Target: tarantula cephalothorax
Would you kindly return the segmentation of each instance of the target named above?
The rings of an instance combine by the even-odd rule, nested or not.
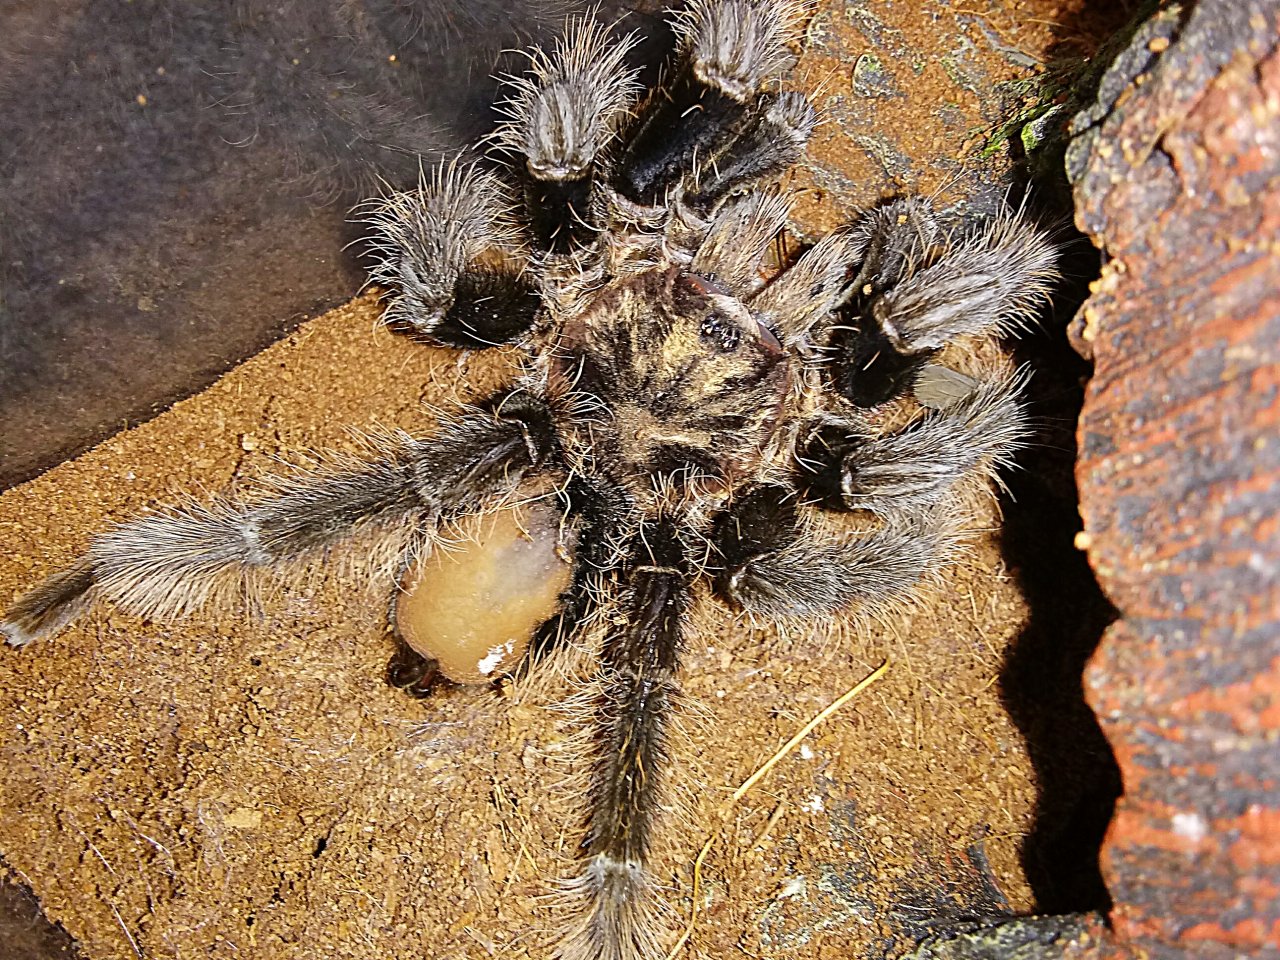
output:
[[[379,258],[372,277],[389,289],[385,318],[435,342],[469,349],[514,342],[526,351],[523,377],[512,388],[446,417],[436,436],[396,440],[376,459],[284,477],[266,495],[195,505],[122,524],[93,540],[83,560],[20,599],[0,626],[12,645],[54,632],[99,597],[151,615],[178,615],[246,587],[255,574],[358,539],[397,559],[384,566],[403,586],[392,617],[409,619],[409,597],[463,583],[412,577],[444,530],[475,516],[506,517],[547,555],[571,562],[567,575],[503,570],[518,586],[495,605],[503,615],[552,583],[550,605],[524,610],[522,628],[473,609],[482,657],[469,669],[448,666],[434,623],[402,629],[390,679],[421,695],[439,670],[460,680],[529,672],[566,647],[588,662],[578,697],[586,766],[580,866],[571,887],[576,911],[556,950],[568,959],[655,957],[661,938],[651,860],[669,778],[665,762],[692,604],[706,601],[765,625],[879,609],[906,596],[956,549],[967,521],[962,490],[1006,460],[1026,433],[1017,375],[961,375],[929,360],[955,338],[999,334],[1024,320],[1044,297],[1053,275],[1054,251],[1044,236],[1012,211],[970,231],[942,229],[927,200],[912,197],[885,205],[819,242],[771,280],[762,280],[762,261],[789,214],[786,199],[759,186],[799,159],[816,117],[804,95],[775,91],[803,6],[766,0],[696,0],[673,20],[681,45],[667,85],[644,98],[624,62],[627,49],[589,18],[573,21],[553,52],[533,51],[529,74],[514,81],[494,147],[513,172],[518,191],[476,166],[446,165],[413,190],[372,201],[365,210]],[[516,538],[478,525],[462,552],[491,560]],[[887,430],[877,408],[897,399],[919,411],[905,427]]]

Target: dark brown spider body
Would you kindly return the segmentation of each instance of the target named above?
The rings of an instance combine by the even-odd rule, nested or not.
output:
[[[528,355],[520,382],[442,417],[434,436],[395,438],[373,459],[283,477],[259,497],[190,505],[132,520],[94,538],[80,563],[19,599],[0,622],[0,634],[17,647],[57,630],[102,598],[149,616],[177,616],[251,588],[256,575],[358,543],[375,543],[369,565],[398,585],[422,558],[465,529],[480,560],[506,557],[517,531],[544,540],[532,554],[571,561],[569,584],[554,600],[552,616],[519,637],[482,636],[479,648],[528,649],[508,670],[522,679],[563,649],[582,655],[569,708],[576,719],[582,829],[579,861],[566,885],[574,911],[553,952],[563,960],[650,960],[664,953],[654,848],[670,798],[669,748],[681,699],[680,672],[694,605],[766,625],[889,612],[953,556],[966,528],[966,490],[989,478],[1026,437],[1017,376],[1001,370],[949,371],[930,362],[949,341],[1009,332],[1043,300],[1053,276],[1054,248],[1017,210],[972,229],[943,227],[925,199],[909,198],[884,205],[822,240],[766,282],[761,264],[788,217],[787,198],[760,185],[798,159],[816,118],[803,95],[774,90],[802,16],[800,2],[696,0],[673,23],[682,43],[670,86],[637,107],[635,75],[623,65],[628,46],[589,20],[574,20],[553,53],[531,53],[529,76],[513,79],[506,120],[494,139],[517,183],[475,165],[443,164],[413,189],[369,202],[374,279],[389,289],[385,320],[437,343],[471,350],[512,342]],[[390,680],[425,696],[434,675],[430,616],[393,660]],[[434,590],[466,592],[465,579],[424,577]],[[527,532],[512,517],[532,500],[539,519]],[[891,431],[876,407],[887,402],[908,425]],[[477,629],[499,629],[477,597]],[[474,522],[506,512],[504,523]]]
[[[754,474],[779,421],[792,378],[788,353],[740,301],[707,279],[673,266],[648,271],[602,290],[583,312],[565,322],[554,350],[555,359],[547,393],[554,404],[558,393],[597,413],[581,425],[569,421],[565,442],[571,465],[581,471],[617,474],[611,478],[651,492],[662,484],[658,478],[728,484]]]

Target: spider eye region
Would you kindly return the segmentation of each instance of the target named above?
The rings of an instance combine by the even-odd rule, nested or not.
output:
[[[790,356],[742,302],[710,279],[671,266],[629,278],[603,290],[587,309],[564,324],[557,354],[558,381],[567,392],[589,395],[593,417],[589,434],[596,449],[612,448],[619,455],[613,465],[620,475],[695,473],[723,477],[752,469],[776,428],[792,377]],[[608,408],[609,416],[599,417],[600,407]]]
[[[753,344],[767,355],[783,356],[784,352],[773,334],[752,318],[744,306],[714,280],[694,273],[680,273],[672,285],[671,303],[674,313],[682,318],[697,321],[699,338],[702,344],[716,353],[731,354],[746,343]]]
[[[699,333],[703,341],[721,352],[731,352],[739,347],[743,338],[742,330],[722,314],[713,311],[703,319],[699,329]]]

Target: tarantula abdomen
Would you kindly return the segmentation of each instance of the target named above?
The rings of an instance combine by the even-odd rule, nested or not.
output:
[[[444,677],[457,683],[485,683],[516,672],[536,631],[558,612],[561,594],[570,586],[576,531],[562,526],[554,501],[531,500],[474,517],[462,532],[464,540],[409,561],[391,609],[391,625],[400,639]],[[415,675],[411,657],[397,656],[405,674],[394,685],[423,687],[423,679]]]

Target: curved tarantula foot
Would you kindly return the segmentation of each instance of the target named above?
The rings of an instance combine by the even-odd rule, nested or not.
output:
[[[11,646],[22,647],[37,638],[55,633],[74,619],[88,607],[95,580],[92,563],[86,558],[51,577],[24,596],[0,618],[0,637]]]
[[[374,262],[369,276],[374,283],[396,291],[387,296],[383,322],[392,328],[418,335],[430,342],[474,350],[516,340],[533,326],[541,304],[541,295],[524,270],[524,233],[516,224],[516,208],[508,190],[498,178],[475,167],[453,163],[423,173],[416,188],[372,199],[362,209],[360,219],[372,229],[369,251]]]
[[[541,249],[564,253],[593,239],[597,228],[590,207],[597,162],[617,133],[639,93],[636,70],[627,67],[626,56],[637,40],[633,34],[617,40],[590,15],[569,20],[565,35],[550,52],[535,47],[530,53],[527,75],[506,77],[510,96],[498,107],[505,116],[492,137],[496,152],[524,159],[517,176],[524,191],[525,209],[535,241]]]
[[[973,472],[993,476],[997,468],[1010,465],[1012,455],[1031,432],[1019,397],[1027,379],[1022,371],[981,381],[929,364],[915,381],[927,413],[900,431],[876,436],[860,424],[831,421],[818,424],[811,433],[803,454],[808,492],[830,510],[864,510],[884,516],[926,512],[937,507],[956,484]]]
[[[851,285],[851,298],[840,306],[827,348],[832,386],[857,406],[873,407],[905,393],[930,358],[951,342],[964,337],[1008,335],[1027,325],[1046,302],[1056,276],[1057,250],[1045,232],[1032,223],[1023,208],[1007,208],[977,228],[944,230],[927,198],[908,197],[867,212],[850,231],[863,262]]]
[[[800,508],[804,505],[793,492],[782,486],[763,485],[748,493],[717,519],[713,536],[722,564],[714,585],[718,595],[755,620],[780,623],[827,615],[856,606],[868,614],[883,612],[910,595],[920,581],[938,569],[955,549],[957,540],[951,520],[924,512],[889,517],[880,529],[859,535],[834,535]]]
[[[440,671],[436,660],[422,656],[406,644],[398,641],[396,650],[388,661],[385,678],[388,685],[401,690],[415,699],[423,699],[429,696],[439,687],[449,682]]]

